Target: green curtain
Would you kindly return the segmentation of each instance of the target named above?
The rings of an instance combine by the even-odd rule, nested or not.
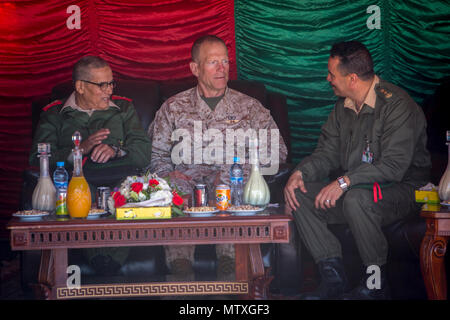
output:
[[[402,87],[420,104],[426,96],[432,94],[440,79],[450,74],[450,46],[449,42],[450,30],[450,6],[448,1],[381,1],[375,2],[371,0],[353,1],[297,0],[235,0],[236,45],[238,68],[238,78],[242,79],[262,81],[271,90],[285,94],[288,98],[289,118],[292,141],[292,154],[295,163],[312,152],[315,148],[321,127],[332,108],[336,99],[326,79],[329,50],[334,42],[349,40],[358,40],[365,44],[371,52],[375,63],[375,70],[381,77]],[[376,12],[367,9],[375,4],[380,12],[379,20],[373,19]],[[380,22],[380,29],[368,28],[376,21]]]

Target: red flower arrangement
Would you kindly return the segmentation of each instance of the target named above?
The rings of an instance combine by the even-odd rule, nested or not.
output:
[[[182,197],[180,196],[179,196],[174,190],[173,195],[172,201],[174,205],[179,206],[183,205],[183,201],[184,202]]]
[[[126,204],[127,202],[125,197],[119,192],[113,192],[112,194],[114,201],[115,208],[116,207],[120,207]]]
[[[136,203],[146,201],[152,199],[152,195],[161,190],[157,199],[171,199],[172,214],[177,215],[184,215],[182,209],[183,203],[183,199],[176,190],[171,188],[168,182],[152,175],[150,179],[146,176],[140,177],[135,176],[129,177],[124,181],[119,189],[116,188],[111,194],[112,198],[112,201],[110,205],[110,210],[112,205],[116,208],[121,207],[128,203]]]

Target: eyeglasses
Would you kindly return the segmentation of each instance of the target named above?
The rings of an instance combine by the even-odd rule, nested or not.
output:
[[[106,91],[110,85],[113,90],[116,87],[117,83],[113,80],[109,82],[104,82],[98,83],[86,80],[81,80],[81,81],[89,83],[98,86],[102,91]]]

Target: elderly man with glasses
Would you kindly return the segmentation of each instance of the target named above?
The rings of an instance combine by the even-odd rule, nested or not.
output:
[[[67,168],[73,165],[72,153],[73,143],[71,137],[76,130],[82,134],[83,166],[85,175],[90,185],[92,195],[95,197],[96,183],[113,187],[118,184],[124,177],[132,172],[137,172],[149,164],[151,153],[151,143],[141,125],[134,107],[130,99],[112,95],[115,84],[112,71],[107,62],[97,56],[85,56],[75,64],[72,75],[74,90],[70,96],[64,101],[55,101],[44,107],[33,142],[29,160],[31,165],[39,165],[37,154],[37,144],[43,142],[50,143],[51,149],[50,166],[54,167],[57,161],[64,161]],[[93,249],[84,249],[83,253],[91,265],[99,274],[112,275],[117,272],[128,256],[129,248],[95,248]]]
[[[126,165],[138,168],[143,168],[148,165],[151,153],[151,143],[141,125],[131,100],[127,98],[112,95],[115,84],[112,71],[107,62],[97,56],[85,56],[75,64],[72,75],[74,88],[73,92],[66,101],[55,101],[44,108],[33,142],[32,149],[29,160],[31,165],[38,165],[37,150],[37,144],[43,142],[50,143],[52,156],[50,160],[50,165],[54,165],[58,161],[64,161],[71,166],[72,162],[71,151],[73,147],[71,136],[75,131],[79,131],[83,139],[81,145],[85,159],[84,168],[104,168],[122,166]]]

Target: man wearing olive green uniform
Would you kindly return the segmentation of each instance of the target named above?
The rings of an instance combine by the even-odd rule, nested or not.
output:
[[[43,111],[33,142],[32,152],[30,156],[30,164],[39,165],[39,159],[37,155],[37,143],[46,142],[51,144],[50,166],[54,166],[57,161],[64,161],[73,166],[72,151],[74,145],[71,139],[72,134],[76,131],[80,132],[83,140],[101,129],[106,129],[110,132],[102,142],[113,150],[114,154],[107,162],[95,162],[85,153],[86,161],[83,166],[84,169],[96,169],[128,165],[142,168],[149,164],[148,158],[151,151],[151,146],[148,136],[142,128],[132,103],[130,99],[113,95],[109,101],[108,109],[99,111],[80,109],[75,100],[75,93],[73,93],[64,103],[58,100],[49,105],[47,109]]]
[[[123,97],[111,96],[115,85],[111,68],[104,59],[94,56],[85,56],[75,64],[72,75],[74,87],[74,91],[65,102],[55,101],[44,108],[33,140],[32,149],[29,160],[31,165],[39,165],[37,154],[37,143],[50,143],[51,149],[50,166],[54,166],[57,161],[64,161],[69,169],[74,165],[71,151],[74,146],[72,136],[75,131],[79,131],[82,137],[80,146],[82,150],[85,175],[87,170],[95,171],[113,183],[110,176],[112,175],[118,178],[115,184],[125,177],[111,171],[118,171],[123,175],[136,169],[141,169],[148,165],[151,154],[151,143],[146,133],[142,128],[131,100]],[[128,256],[128,248],[100,248],[96,249],[85,249],[84,252],[95,268],[103,273],[115,272]],[[91,193],[94,198],[97,186],[90,184]],[[103,170],[108,168],[113,169],[108,171]]]
[[[369,52],[360,42],[353,41],[334,44],[329,58],[327,79],[331,84],[336,95],[340,97],[324,125],[315,151],[298,165],[285,187],[286,202],[292,209],[301,238],[318,265],[322,282],[317,290],[303,296],[307,299],[389,299],[385,267],[388,251],[388,245],[381,227],[392,223],[418,209],[414,201],[414,189],[426,185],[431,164],[429,154],[426,148],[426,120],[420,107],[401,89],[377,77],[373,71],[373,63]],[[342,261],[341,245],[327,227],[327,223],[348,223],[356,242],[359,253],[365,266],[377,265],[381,271],[381,288],[369,289],[366,284],[367,275],[363,276],[361,283],[349,293],[343,294],[348,288]],[[339,177],[331,182],[322,182],[336,171]],[[377,189],[377,184],[381,186],[381,192]]]

